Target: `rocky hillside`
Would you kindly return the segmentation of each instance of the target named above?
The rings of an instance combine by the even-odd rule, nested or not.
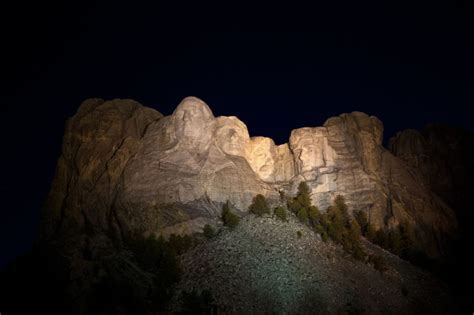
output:
[[[79,301],[89,294],[105,261],[122,261],[121,266],[129,266],[127,258],[110,260],[132,235],[159,236],[200,233],[206,224],[217,226],[223,204],[227,201],[243,217],[255,195],[260,194],[266,197],[272,207],[295,194],[299,183],[307,182],[313,203],[324,213],[337,195],[343,195],[349,207],[349,215],[356,210],[364,211],[374,228],[388,231],[405,222],[414,227],[417,245],[429,257],[442,258],[457,227],[457,221],[451,208],[435,193],[419,171],[382,147],[383,124],[375,117],[357,112],[330,118],[321,127],[305,127],[291,131],[288,144],[276,145],[271,138],[250,136],[244,123],[236,117],[215,117],[207,104],[195,97],[184,98],[171,115],[165,116],[132,100],[87,99],[66,123],[62,151],[57,164],[56,173],[42,213],[39,244],[51,250],[65,262],[68,300]],[[369,267],[345,258],[333,248],[316,240],[307,230],[300,241],[289,236],[296,231],[278,233],[278,229],[296,228],[292,223],[286,226],[263,220],[261,226],[268,226],[261,231],[259,224],[246,221],[235,235],[241,248],[233,246],[232,234],[225,234],[200,249],[201,255],[185,256],[183,262],[188,265],[190,281],[199,275],[191,270],[194,265],[204,268],[201,274],[212,278],[213,270],[226,270],[214,264],[221,254],[236,258],[246,284],[262,285],[267,290],[284,289],[294,285],[287,295],[272,291],[267,306],[288,309],[294,306],[309,307],[302,301],[307,294],[321,295],[318,306],[329,312],[341,309],[340,300],[354,308],[384,311],[389,302],[369,304],[369,297],[381,293],[397,298],[394,308],[401,311],[422,304],[424,291],[411,286],[409,298],[400,297],[400,285],[412,277],[420,277],[415,281],[406,283],[421,283],[428,288],[435,288],[416,271],[405,273],[406,264],[390,256],[386,259],[396,264],[394,276],[381,276]],[[271,227],[275,229],[267,238],[279,241],[274,243],[254,242]],[[370,289],[361,299],[355,297],[355,291]],[[253,301],[249,290],[240,299],[248,298]],[[287,269],[287,276],[273,268]],[[247,274],[245,265],[256,274]],[[269,256],[261,256],[261,252],[273,253]],[[326,280],[326,289],[318,287]],[[245,283],[231,282],[238,287]],[[278,295],[278,301],[271,300]]]
[[[442,314],[455,312],[448,289],[426,273],[393,255],[365,241],[364,246],[367,252],[383,257],[386,263],[387,270],[382,272],[375,270],[373,266],[363,262],[355,260],[332,242],[325,243],[309,228],[301,224],[292,215],[286,223],[270,217],[258,217],[248,214],[235,230],[224,230],[213,239],[197,246],[180,257],[184,273],[181,281],[178,285],[178,291],[209,290],[213,296],[219,312],[241,314],[267,313],[284,314],[307,314],[311,313],[326,314],[360,313],[375,314]],[[301,238],[296,234],[301,231]]]

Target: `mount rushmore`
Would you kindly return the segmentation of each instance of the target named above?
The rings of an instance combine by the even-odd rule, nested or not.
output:
[[[365,210],[370,221],[377,229],[394,227],[404,220],[416,227],[417,237],[424,251],[431,257],[443,256],[448,241],[456,230],[457,222],[453,210],[433,192],[421,178],[418,169],[396,157],[382,146],[383,124],[378,118],[359,112],[355,112],[330,118],[320,127],[306,127],[292,130],[288,143],[277,145],[272,139],[265,137],[250,137],[246,125],[236,117],[215,117],[207,103],[195,97],[185,97],[170,116],[165,116],[132,100],[113,100],[91,99],[84,101],[74,116],[67,121],[63,141],[62,151],[57,163],[56,173],[43,210],[40,234],[41,239],[64,247],[72,256],[86,248],[90,253],[99,252],[133,232],[151,235],[188,234],[201,231],[205,224],[218,225],[222,203],[227,201],[243,216],[255,195],[263,194],[273,206],[283,203],[283,197],[295,194],[299,183],[304,181],[310,186],[313,203],[324,212],[338,194],[344,196],[350,211]]]

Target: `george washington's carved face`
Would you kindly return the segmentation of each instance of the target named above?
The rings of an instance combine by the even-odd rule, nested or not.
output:
[[[215,123],[215,119],[209,107],[202,101],[193,97],[187,97],[177,107],[173,114],[174,129],[177,141],[185,146],[201,149],[205,149],[209,143],[211,138]]]

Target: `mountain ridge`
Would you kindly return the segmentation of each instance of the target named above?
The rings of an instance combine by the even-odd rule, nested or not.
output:
[[[76,244],[84,243],[86,226],[119,240],[127,233],[139,232],[149,235],[200,232],[205,224],[215,225],[220,205],[228,200],[239,210],[246,211],[254,196],[262,193],[273,205],[278,201],[280,192],[294,194],[299,183],[304,180],[310,186],[314,204],[324,212],[336,195],[343,195],[351,210],[364,210],[375,228],[393,228],[405,219],[416,227],[422,248],[430,257],[442,256],[450,236],[455,231],[457,224],[453,211],[421,181],[416,173],[382,146],[383,125],[376,117],[357,112],[329,118],[322,127],[305,127],[292,130],[288,143],[276,146],[269,137],[250,137],[246,125],[235,117],[214,117],[208,105],[196,97],[186,97],[177,107],[173,114],[165,116],[132,100],[115,100],[89,99],[82,104],[75,115],[68,120],[54,180],[44,208],[41,224],[41,238],[45,240],[58,240],[63,233],[77,239]],[[169,204],[175,204],[173,211],[165,209]]]
[[[277,145],[268,137],[250,137],[246,125],[235,116],[214,117],[208,105],[196,97],[184,98],[171,115],[165,116],[132,100],[87,99],[66,123],[61,154],[58,160],[55,176],[42,211],[39,240],[30,258],[13,266],[18,269],[5,283],[16,283],[17,272],[37,277],[44,272],[60,282],[52,281],[51,290],[65,299],[57,308],[79,314],[95,312],[96,308],[120,311],[133,309],[138,305],[143,313],[153,313],[153,308],[167,309],[167,298],[174,298],[171,310],[180,310],[180,293],[209,288],[224,313],[237,311],[246,305],[233,306],[216,284],[239,286],[248,273],[236,278],[226,267],[244,268],[257,277],[246,280],[265,286],[273,293],[264,299],[269,310],[306,311],[318,306],[322,312],[370,310],[388,312],[426,311],[430,313],[455,311],[455,295],[440,281],[372,243],[387,247],[364,232],[370,242],[362,238],[362,256],[345,253],[340,246],[326,242],[329,230],[321,232],[313,221],[312,227],[296,221],[295,215],[302,221],[299,211],[293,209],[293,198],[303,182],[307,188],[309,201],[324,214],[341,199],[347,209],[346,226],[356,214],[365,215],[373,228],[392,237],[407,227],[413,227],[413,253],[424,257],[399,255],[405,258],[421,258],[434,266],[451,258],[450,242],[458,234],[458,224],[454,212],[425,178],[430,169],[418,170],[410,159],[419,152],[401,142],[397,151],[394,139],[391,152],[382,146],[383,123],[375,117],[358,112],[331,117],[321,127],[305,127],[292,130],[288,143]],[[178,262],[184,271],[180,282],[169,282],[169,276],[160,272],[163,263],[173,263],[174,256],[162,256],[168,242],[181,246],[190,240],[198,242],[187,252],[180,251]],[[267,216],[258,218],[249,213],[249,205],[257,194],[267,201],[270,209],[290,210],[287,222],[281,222]],[[301,294],[307,281],[325,274],[341,286],[335,287],[319,278],[317,286],[308,286],[320,299],[308,300]],[[300,270],[306,270],[300,282],[282,280],[281,272],[272,267],[283,265],[290,258],[298,263],[287,270],[291,277],[300,275]],[[223,226],[222,217],[224,205],[243,221],[234,231]],[[365,289],[373,285],[396,300],[389,306]],[[248,256],[263,255],[264,267],[244,259]],[[207,240],[201,234],[207,229],[219,231],[215,239]],[[273,290],[284,288],[296,293],[290,299]],[[263,311],[257,302],[249,298],[249,310]],[[249,291],[236,292],[228,291],[244,300]],[[220,274],[215,283],[202,280]],[[425,303],[432,292],[437,303]],[[386,268],[376,267],[377,262],[386,260]],[[47,304],[51,297],[42,297],[40,302]],[[128,297],[122,301],[115,300],[126,293]],[[220,258],[230,250],[232,255]],[[434,165],[443,164],[434,158]],[[234,255],[237,261],[227,261]],[[40,277],[39,285],[47,281]],[[316,266],[309,266],[306,258]]]

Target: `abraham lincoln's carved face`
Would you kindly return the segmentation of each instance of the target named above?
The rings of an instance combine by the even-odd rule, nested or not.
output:
[[[296,164],[298,168],[299,173],[310,171],[316,167],[320,166],[318,162],[318,154],[321,153],[315,142],[315,140],[313,136],[313,132],[311,128],[301,128],[293,132],[290,138],[290,145],[294,153],[296,160]]]
[[[301,173],[311,171],[317,168],[333,166],[336,157],[336,153],[332,147],[328,144],[328,136],[323,128],[316,127],[318,128],[301,128],[294,131],[290,138],[290,145],[296,158],[296,163],[298,167],[298,171]]]

